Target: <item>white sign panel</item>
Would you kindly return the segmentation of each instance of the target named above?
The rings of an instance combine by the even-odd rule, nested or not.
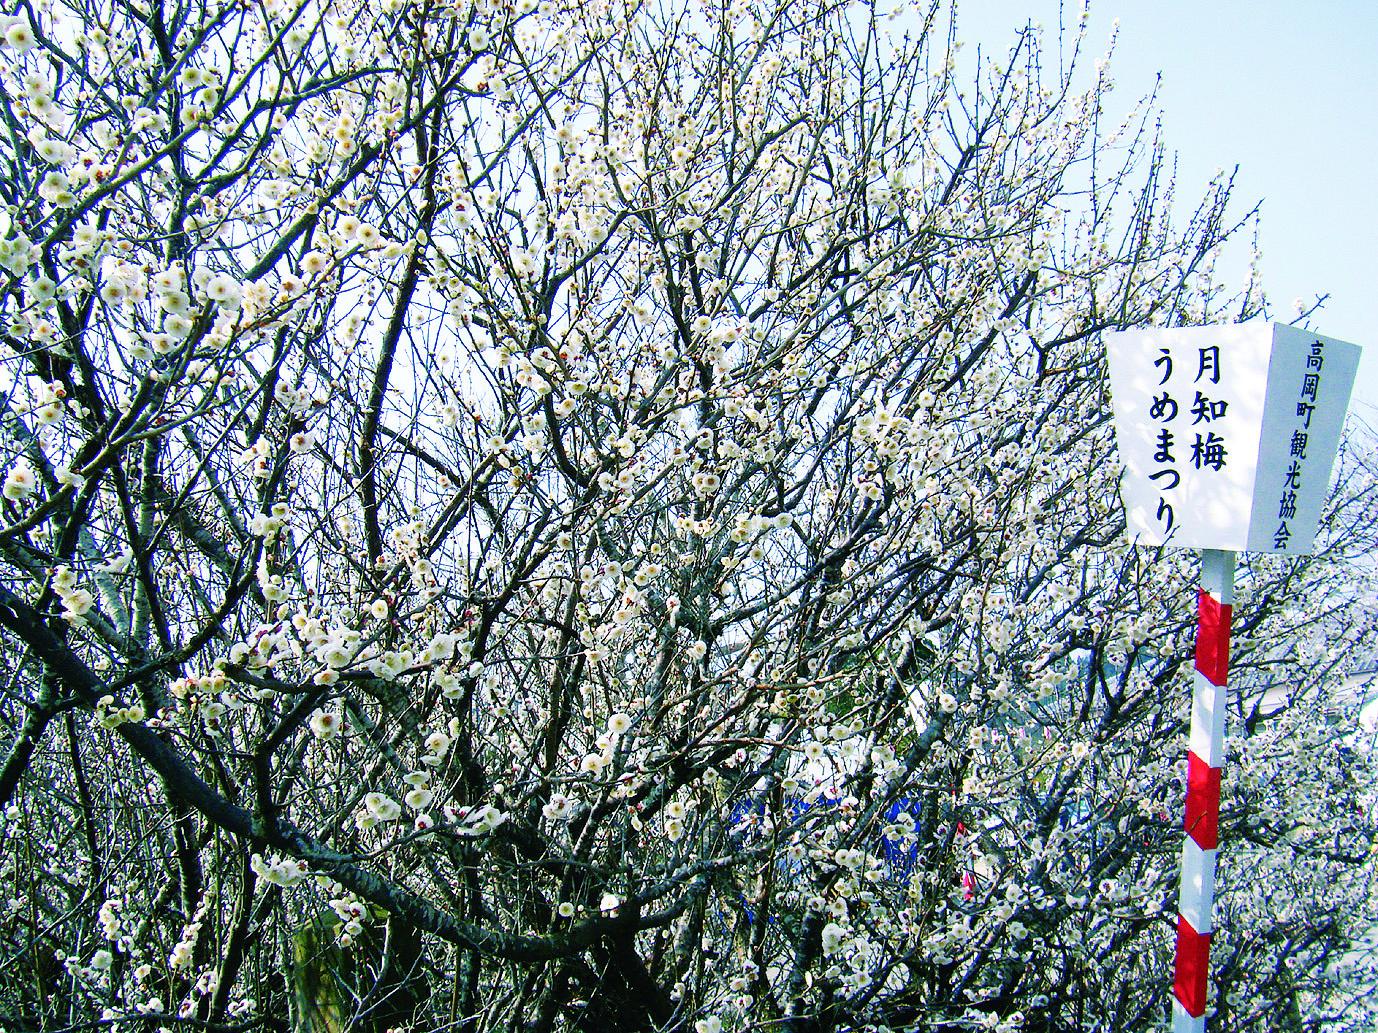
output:
[[[1121,485],[1129,537],[1138,544],[1300,554],[1311,551],[1360,355],[1358,346],[1282,325],[1249,324],[1190,328],[1134,330],[1106,335],[1116,436],[1124,469]]]

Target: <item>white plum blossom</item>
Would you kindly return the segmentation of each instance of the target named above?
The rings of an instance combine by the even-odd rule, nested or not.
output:
[[[6,499],[13,501],[21,501],[33,493],[37,485],[37,479],[32,467],[22,461],[12,466],[7,474],[1,491]]]
[[[254,853],[250,859],[250,866],[259,877],[272,884],[286,888],[299,885],[304,882],[308,875],[308,867],[297,859],[278,855],[267,857]]]
[[[312,733],[316,738],[324,741],[335,738],[340,734],[342,723],[340,716],[332,711],[321,710],[312,714],[309,723]]]
[[[206,296],[216,304],[222,308],[233,310],[239,306],[242,295],[242,287],[240,283],[226,273],[218,273],[209,280],[204,288]]]
[[[4,42],[10,48],[19,53],[24,53],[32,49],[36,43],[36,38],[30,26],[24,21],[14,20],[4,32]]]
[[[821,934],[821,942],[824,955],[832,955],[837,953],[845,941],[848,933],[844,927],[834,922],[830,922],[823,927]]]
[[[401,807],[393,800],[380,792],[371,792],[365,795],[363,802],[367,812],[374,820],[382,822],[396,821],[401,816]]]
[[[1011,47],[961,47],[953,11],[792,0],[453,4],[303,0],[224,4],[43,1],[0,15],[7,193],[0,224],[5,533],[0,551],[0,755],[0,1011],[39,1028],[100,1028],[139,1018],[248,1028],[339,982],[341,1008],[396,1028],[607,1025],[714,1033],[816,1022],[844,1029],[1082,1028],[1088,1001],[1134,1001],[1157,1023],[1173,994],[1172,931],[1182,850],[1198,569],[1192,550],[1141,550],[1126,540],[1104,374],[1105,331],[1266,319],[1264,269],[1247,244],[1260,225],[1221,174],[1193,198],[1171,180],[1170,137],[1144,83],[1112,85],[1093,20],[1012,30]],[[1372,441],[1356,426],[1346,437],[1312,556],[1242,555],[1234,603],[1211,1022],[1239,1033],[1264,1033],[1276,1016],[1356,1031],[1374,1026],[1375,768],[1350,675],[1374,665],[1378,576],[1362,552],[1378,517]],[[1189,462],[1193,397],[1210,413],[1206,376],[1159,403],[1174,461]]]

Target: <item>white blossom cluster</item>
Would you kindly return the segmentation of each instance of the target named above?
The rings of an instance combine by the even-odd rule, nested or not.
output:
[[[1104,330],[1265,316],[1257,275],[1231,293],[1214,276],[1239,223],[1222,177],[1195,210],[1178,209],[1151,105],[1118,120],[1108,71],[1053,73],[1052,46],[1090,51],[1083,18],[1059,42],[1028,28],[1008,60],[974,68],[945,30],[945,11],[777,0],[658,5],[560,0],[309,0],[140,6],[53,0],[0,18],[0,84],[9,100],[1,235],[0,645],[14,675],[2,716],[0,1010],[38,1028],[175,1018],[212,1027],[289,1014],[308,966],[283,962],[320,927],[355,1019],[393,1028],[604,1028],[733,1031],[816,1023],[842,1031],[1073,1028],[1087,1001],[1120,1002],[1116,1030],[1157,1028],[1169,1007],[1196,569],[1182,553],[1151,554],[1125,544],[1101,358]],[[1357,953],[1374,900],[1372,767],[1337,688],[1374,647],[1372,563],[1354,561],[1378,514],[1372,461],[1359,437],[1347,446],[1315,559],[1240,564],[1217,940],[1216,1021],[1260,1032],[1282,1011],[1359,1028],[1374,961]]]

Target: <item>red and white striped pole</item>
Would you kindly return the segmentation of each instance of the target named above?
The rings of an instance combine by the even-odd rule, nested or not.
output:
[[[1185,813],[1185,838],[1182,855],[1174,986],[1173,1033],[1200,1033],[1204,1030],[1218,835],[1218,822],[1226,708],[1229,647],[1234,582],[1235,552],[1202,549],[1194,680]]]

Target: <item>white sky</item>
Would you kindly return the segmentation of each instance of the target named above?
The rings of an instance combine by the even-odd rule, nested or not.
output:
[[[1125,111],[1163,75],[1159,96],[1168,145],[1178,153],[1179,205],[1193,205],[1213,170],[1241,166],[1236,181],[1237,213],[1262,200],[1263,274],[1274,320],[1289,323],[1294,317],[1293,299],[1331,295],[1310,323],[1314,331],[1366,346],[1351,409],[1378,424],[1378,167],[1378,0],[1092,0],[1086,67],[1102,53],[1118,18],[1120,36],[1111,68],[1116,84],[1114,110]],[[1054,47],[1059,0],[965,0],[959,4],[959,33],[969,46],[1005,48],[1028,19],[1042,22]],[[1244,281],[1247,247],[1237,269],[1220,269],[1229,287]],[[1072,0],[1065,20],[1075,24],[1077,2]]]

